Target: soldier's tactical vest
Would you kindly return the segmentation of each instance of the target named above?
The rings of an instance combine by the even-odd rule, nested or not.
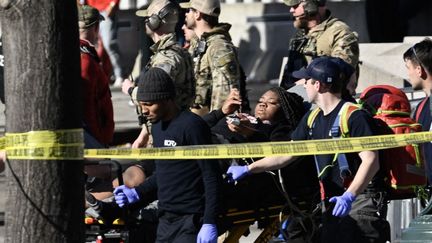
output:
[[[305,55],[309,63],[314,58],[318,56],[332,56],[339,57],[351,64],[352,66],[356,66],[358,63],[359,52],[358,43],[358,38],[357,33],[351,31],[345,23],[336,18],[330,17],[325,21],[317,26],[306,35],[305,36],[304,44],[299,48],[301,53]],[[339,51],[334,45],[336,41],[341,41],[344,43],[339,43],[340,49]]]
[[[212,110],[220,108],[223,102],[215,102],[215,98],[219,97],[218,91],[220,91],[226,94],[233,88],[239,89],[243,101],[242,104],[242,112],[250,112],[250,107],[246,87],[246,76],[238,60],[238,56],[236,48],[223,34],[216,34],[208,37],[205,41],[201,40],[197,42],[194,54],[195,72],[197,85],[195,102],[197,106],[208,106]],[[221,56],[212,56],[209,49],[216,50],[219,48],[230,50]],[[217,68],[221,69],[225,68],[227,69],[225,73],[216,71]],[[218,75],[223,75],[220,79],[216,78],[216,81],[213,77]],[[229,83],[216,83],[222,80],[225,80]],[[218,87],[218,90],[214,91],[214,87]],[[214,74],[215,71],[217,75]]]

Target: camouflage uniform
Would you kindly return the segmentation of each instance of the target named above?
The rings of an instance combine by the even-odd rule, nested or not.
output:
[[[228,96],[232,88],[239,88],[239,84],[241,76],[239,63],[235,46],[231,43],[231,38],[228,32],[231,27],[230,24],[221,23],[213,28],[210,32],[207,32],[202,35],[196,47],[194,60],[195,64],[196,96],[193,108],[209,107],[210,111],[221,108],[224,102]]]
[[[359,53],[358,36],[356,32],[351,31],[349,27],[343,22],[331,16],[331,12],[327,10],[327,18],[321,23],[312,29],[304,36],[305,40],[305,44],[299,48],[299,51],[305,55],[310,64],[311,59],[317,56],[327,56],[338,57],[355,67],[357,66],[359,59]]]
[[[174,81],[176,89],[176,103],[183,109],[187,109],[191,106],[195,92],[195,85],[193,75],[193,69],[192,60],[188,52],[177,44],[175,35],[173,32],[162,37],[163,38],[149,48],[154,54],[150,59],[144,70],[144,72],[151,67],[157,67],[163,69]],[[137,88],[135,88],[133,94],[136,93]]]
[[[154,52],[154,54],[150,59],[147,67],[157,67],[162,69],[169,74],[175,83],[176,91],[176,103],[183,108],[189,108],[192,103],[195,91],[195,85],[193,75],[193,68],[191,56],[189,55],[187,51],[177,44],[176,38],[174,33],[166,35],[159,41],[150,47],[150,50]]]

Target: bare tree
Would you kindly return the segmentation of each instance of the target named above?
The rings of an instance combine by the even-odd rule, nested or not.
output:
[[[6,123],[6,132],[11,133],[45,130],[72,129],[81,127],[82,115],[79,46],[76,0],[0,0],[0,17],[3,33],[3,47],[5,63]],[[11,170],[7,171],[8,193],[6,211],[6,242],[84,242],[83,225],[83,194],[83,160],[11,160]]]

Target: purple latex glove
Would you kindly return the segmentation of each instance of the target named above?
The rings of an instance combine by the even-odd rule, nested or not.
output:
[[[198,234],[197,239],[197,243],[217,243],[218,236],[216,224],[203,224]]]
[[[231,182],[237,181],[250,174],[249,170],[247,165],[243,166],[230,166],[227,171],[228,181],[228,182],[232,183]]]
[[[140,199],[138,194],[134,188],[128,188],[127,186],[123,185],[121,185],[114,190],[115,200],[119,207],[123,207],[128,204],[131,204],[136,202]]]
[[[351,192],[345,191],[342,196],[340,196],[332,197],[329,201],[333,203],[336,203],[332,213],[335,216],[340,217],[344,217],[348,215],[351,209],[352,202],[355,201],[356,198]]]

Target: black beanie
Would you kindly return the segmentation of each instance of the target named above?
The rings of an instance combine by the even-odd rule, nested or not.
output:
[[[139,81],[137,95],[137,100],[140,101],[147,102],[163,100],[169,99],[175,97],[175,88],[174,83],[170,76],[163,70],[159,68],[151,68],[143,74]]]

